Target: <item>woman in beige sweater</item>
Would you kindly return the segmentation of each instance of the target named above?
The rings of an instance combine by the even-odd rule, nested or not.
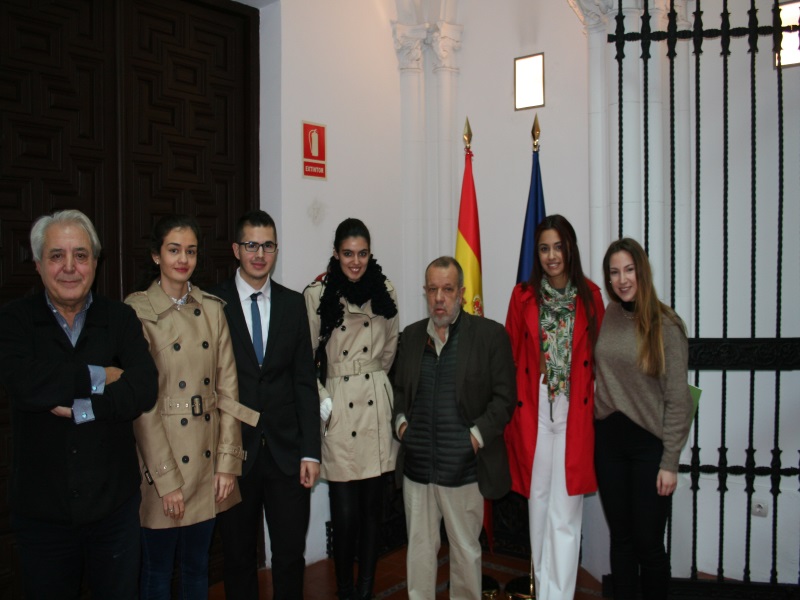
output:
[[[667,599],[671,563],[663,545],[672,492],[676,489],[679,455],[688,436],[693,418],[693,405],[688,386],[688,343],[683,323],[678,315],[658,299],[652,281],[651,269],[645,252],[635,240],[624,238],[611,244],[603,261],[606,292],[610,298],[595,351],[596,366],[595,423],[595,466],[601,500],[610,530],[610,558],[615,600],[637,599],[637,588],[641,582],[642,597],[651,600]]]

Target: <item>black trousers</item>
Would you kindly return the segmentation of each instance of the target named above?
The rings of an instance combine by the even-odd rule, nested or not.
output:
[[[383,502],[383,486],[381,476],[373,478],[343,482],[329,482],[329,491],[333,532],[333,553],[339,598],[351,598],[356,592],[359,598],[369,598],[372,594],[376,569]],[[353,570],[356,554],[358,558],[358,581],[355,587],[353,583]]]
[[[618,411],[607,418],[595,421],[595,464],[601,502],[610,529],[610,561],[613,580],[614,600],[637,599],[637,587],[641,584],[642,598],[649,600],[667,599],[671,574],[669,558],[664,547],[665,527],[671,504],[671,496],[658,496],[656,484],[663,447],[661,440],[636,424]]]
[[[223,544],[225,596],[227,600],[258,600],[257,557],[258,532],[266,517],[272,554],[272,581],[275,600],[299,600],[303,598],[303,582],[305,562],[305,543],[310,511],[310,490],[300,485],[298,460],[298,472],[289,476],[282,472],[273,458],[267,446],[262,445],[250,472],[238,480],[243,502],[218,515],[217,520]]]
[[[32,600],[67,600],[79,598],[82,578],[85,573],[93,598],[112,598],[122,600],[136,600],[138,596],[140,561],[140,531],[139,508],[141,497],[138,488],[129,500],[109,515],[99,521],[82,525],[60,525],[12,514],[10,522],[15,533],[24,585],[25,598]]]

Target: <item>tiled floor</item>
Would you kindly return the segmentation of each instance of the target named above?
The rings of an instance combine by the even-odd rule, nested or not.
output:
[[[387,555],[380,559],[374,592],[376,600],[399,600],[407,597],[405,583],[406,563],[406,549],[402,548]],[[335,578],[332,560],[325,560],[313,564],[306,568],[304,586],[305,600],[335,599]],[[520,577],[524,577],[529,571],[529,563],[524,560],[495,554],[483,553],[483,572],[497,581],[503,589],[508,582]],[[575,600],[595,600],[601,597],[601,585],[582,569],[579,573]],[[447,581],[449,573],[448,552],[447,547],[443,547],[439,555],[439,565],[436,600],[444,600],[448,598]],[[270,570],[261,570],[260,575],[261,600],[272,600]],[[211,588],[208,600],[225,600],[223,585],[219,583]],[[498,595],[498,600],[506,596]]]

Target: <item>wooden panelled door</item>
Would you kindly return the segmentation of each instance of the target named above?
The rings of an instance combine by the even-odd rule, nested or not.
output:
[[[230,245],[235,221],[242,212],[258,206],[258,11],[228,0],[0,0],[0,304],[41,288],[33,263],[28,238],[32,222],[40,215],[67,208],[78,208],[93,220],[104,248],[95,283],[96,292],[120,299],[130,292],[148,258],[147,242],[151,226],[164,214],[177,212],[195,215],[203,230],[200,265],[194,279],[200,286],[230,275],[235,267]],[[22,597],[8,520],[8,479],[11,466],[11,444],[8,400],[4,393],[0,399],[0,588],[4,597]]]

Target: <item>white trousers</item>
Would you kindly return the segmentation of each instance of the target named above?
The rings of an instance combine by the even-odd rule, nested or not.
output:
[[[454,600],[480,600],[482,591],[481,578],[481,566],[482,552],[479,540],[483,518],[484,500],[479,491],[477,482],[455,488],[415,483],[404,476],[403,491],[408,535],[407,558],[407,591],[410,600],[432,600],[436,597],[437,556],[440,545],[440,524],[443,518],[449,543],[450,581],[450,598]]]
[[[555,399],[551,418],[546,385],[540,384],[538,434],[533,464],[529,504],[529,520],[536,595],[537,600],[573,600],[575,591],[579,557],[583,496],[571,496],[567,495],[565,468],[566,432],[569,404],[567,398],[562,395]]]

